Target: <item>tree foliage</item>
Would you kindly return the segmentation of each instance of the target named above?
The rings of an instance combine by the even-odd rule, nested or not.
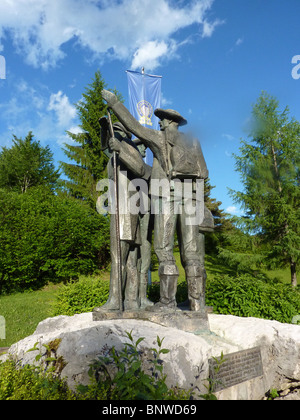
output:
[[[69,144],[65,143],[64,153],[72,163],[61,162],[61,166],[68,179],[64,183],[70,195],[76,198],[86,200],[94,209],[97,200],[96,185],[98,181],[106,177],[106,168],[108,159],[101,149],[101,128],[99,122],[100,117],[107,114],[107,104],[102,100],[101,91],[108,88],[99,71],[97,71],[91,84],[88,85],[83,95],[83,99],[76,104],[77,112],[81,123],[80,126],[82,132],[75,134],[67,132],[74,144]]]
[[[246,217],[241,220],[242,225],[259,236],[266,247],[267,262],[276,266],[290,264],[292,285],[297,285],[296,272],[296,266],[300,259],[300,131],[300,123],[289,116],[288,106],[280,112],[278,101],[273,97],[263,92],[253,107],[253,125],[251,129],[248,142],[243,141],[240,150],[240,156],[235,156],[236,162],[236,169],[240,174],[244,188],[243,192],[231,191],[232,196],[242,205],[246,213]]]
[[[51,194],[45,189],[40,187],[31,189],[25,194],[21,194],[0,190],[0,294],[29,289],[37,289],[45,285],[48,281],[57,282],[77,278],[81,274],[88,274],[105,267],[109,259],[109,223],[103,216],[99,215],[88,206],[76,200]]]
[[[24,140],[13,135],[13,145],[11,148],[3,147],[0,153],[0,187],[12,191],[26,193],[30,187],[43,186],[53,189],[57,186],[57,182],[59,177],[59,172],[55,168],[53,161],[53,155],[48,146],[44,147],[40,145],[39,141],[35,141],[31,131]]]
[[[227,234],[233,230],[235,226],[231,223],[228,213],[227,215],[221,207],[222,203],[211,196],[211,192],[215,187],[210,184],[210,180],[209,178],[205,180],[204,189],[204,196],[205,206],[211,211],[214,221],[214,231],[205,234],[205,247],[208,252],[213,253],[217,253],[219,248],[225,245],[226,241]]]

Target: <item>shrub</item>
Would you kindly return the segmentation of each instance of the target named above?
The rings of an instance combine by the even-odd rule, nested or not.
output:
[[[83,277],[76,281],[65,285],[60,288],[52,307],[52,316],[63,315],[67,315],[72,316],[72,315],[86,312],[90,312],[97,306],[101,306],[107,301],[109,294],[109,282],[104,280],[91,277]]]
[[[215,313],[236,315],[242,317],[254,317],[275,320],[285,323],[291,323],[292,317],[300,313],[300,293],[289,285],[285,285],[281,283],[270,283],[261,278],[255,278],[248,274],[244,274],[234,278],[227,275],[221,275],[217,276],[212,280],[208,281],[206,293],[207,300],[207,304],[213,306]]]
[[[93,274],[97,269],[105,267],[109,260],[109,223],[105,218],[77,200],[53,195],[47,191],[40,188],[33,188],[25,194],[9,193],[0,190],[0,293],[10,293],[15,291],[34,290],[44,286],[48,281],[57,282],[78,278],[78,274]]]
[[[215,313],[236,315],[242,317],[254,317],[275,320],[285,323],[291,323],[294,316],[300,314],[300,288],[296,289],[279,282],[270,283],[261,276],[254,277],[249,274],[245,274],[237,277],[232,277],[228,275],[216,275],[213,279],[209,278],[207,282],[206,293],[206,304],[213,307]],[[109,281],[99,279],[82,277],[79,281],[62,286],[53,305],[53,316],[60,315],[73,315],[76,313],[88,312],[92,311],[94,307],[103,305],[107,301],[109,293]],[[178,284],[177,294],[176,298],[178,303],[184,302],[187,298],[187,284],[183,278]],[[154,282],[149,288],[148,297],[154,302],[159,301],[160,286],[158,282]]]
[[[74,394],[67,387],[66,382],[56,377],[50,373],[42,373],[38,367],[27,365],[20,367],[14,360],[10,359],[5,362],[0,362],[0,400],[74,400],[75,398]]]
[[[145,339],[141,337],[135,343],[131,333],[126,332],[130,342],[124,345],[123,349],[118,352],[112,347],[107,355],[99,358],[91,364],[89,373],[91,380],[89,385],[78,384],[75,393],[69,389],[66,382],[55,371],[51,363],[55,363],[60,359],[50,358],[47,351],[45,361],[42,355],[37,356],[35,361],[41,364],[37,366],[26,365],[22,367],[12,359],[0,363],[0,400],[129,400],[149,399],[176,400],[190,399],[193,394],[192,390],[188,391],[176,388],[168,388],[166,384],[166,377],[163,373],[163,363],[159,356],[170,351],[162,348],[162,340],[157,337],[158,349],[154,348],[150,349],[151,356],[146,360],[151,367],[149,371],[145,371],[142,365],[144,354],[138,349],[138,345]],[[60,340],[55,340],[48,345],[44,345],[48,350]],[[42,367],[46,360],[52,360],[45,371]],[[36,350],[37,343],[31,350]],[[113,370],[109,369],[113,364]]]

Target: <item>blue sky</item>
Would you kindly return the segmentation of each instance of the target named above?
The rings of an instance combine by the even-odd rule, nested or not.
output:
[[[216,186],[211,195],[223,203],[221,207],[233,214],[240,211],[228,194],[227,188],[242,190],[238,175],[235,171],[232,153],[238,153],[241,138],[246,139],[252,107],[263,89],[278,98],[282,109],[288,104],[292,116],[300,121],[300,80],[291,76],[297,62],[292,63],[292,58],[300,54],[300,0],[102,0],[1,0],[0,7],[0,146],[10,146],[13,134],[24,139],[30,129],[41,144],[50,146],[57,165],[60,160],[67,161],[61,147],[67,141],[66,130],[78,132],[78,120],[74,105],[99,69],[109,88],[116,88],[123,96],[128,107],[128,94],[126,70],[140,70],[143,65],[147,73],[162,75],[162,107],[177,109],[188,121],[187,130],[193,130],[201,142],[210,175],[211,184]],[[298,75],[296,68],[293,75]]]

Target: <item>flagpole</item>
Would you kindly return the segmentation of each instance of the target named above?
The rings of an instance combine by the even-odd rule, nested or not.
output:
[[[145,102],[145,70],[144,65],[141,70],[142,76],[142,91],[143,99]],[[152,283],[151,268],[149,268],[148,273],[148,285],[150,285],[151,287]],[[146,154],[145,159],[146,164],[148,163],[147,160],[147,156]],[[146,120],[144,123],[144,126],[146,126]],[[146,116],[145,117],[146,119]]]
[[[142,91],[143,101],[145,101],[145,69],[143,66],[141,70],[142,76]],[[145,120],[143,125],[146,126],[146,123]],[[146,119],[146,116],[145,117]]]

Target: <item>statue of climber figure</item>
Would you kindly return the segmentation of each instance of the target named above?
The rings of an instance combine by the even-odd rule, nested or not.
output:
[[[131,214],[124,200],[129,199],[134,194],[134,190],[127,196],[123,194],[119,196],[119,206],[124,210],[119,213],[122,278],[122,295],[124,296],[123,307],[124,311],[133,311],[142,309],[153,304],[146,296],[147,290],[147,279],[140,275],[137,265],[139,258],[141,241],[140,222],[140,214]],[[114,133],[114,137],[110,136],[106,117],[102,117],[99,121],[101,126],[101,141],[104,152],[110,159],[107,167],[109,180],[113,180],[113,161],[111,152],[116,151],[119,167],[118,179],[119,185],[119,191],[123,192],[128,191],[128,183],[135,178],[149,178],[151,173],[151,168],[144,163],[142,156],[135,145],[131,140],[131,135],[121,123],[117,122],[113,124]],[[108,301],[101,307],[101,311],[120,311],[119,295],[117,242],[115,217],[111,217],[110,224],[110,239],[111,261],[110,286]]]
[[[102,96],[117,117],[128,131],[134,134],[145,146],[150,148],[154,155],[151,179],[151,201],[155,200],[159,210],[154,217],[154,249],[159,261],[160,295],[160,301],[150,308],[151,311],[174,311],[177,307],[176,299],[177,283],[179,273],[173,253],[174,243],[174,237],[176,228],[180,246],[180,252],[182,264],[185,270],[188,287],[188,295],[190,310],[195,311],[205,311],[205,291],[206,273],[201,255],[202,244],[198,226],[203,222],[203,218],[197,223],[191,220],[191,216],[186,209],[202,203],[204,208],[204,192],[198,203],[194,189],[190,197],[186,201],[189,206],[183,206],[182,214],[175,212],[176,199],[171,187],[171,179],[191,180],[193,187],[208,177],[208,172],[199,142],[188,143],[186,137],[178,131],[178,127],[188,123],[176,110],[170,110],[156,109],[154,113],[160,120],[160,131],[143,127],[130,113],[114,94],[106,90],[102,90]],[[153,181],[169,180],[170,189],[166,198],[160,190],[156,197],[152,189]],[[167,199],[170,211],[164,212],[163,206]]]

